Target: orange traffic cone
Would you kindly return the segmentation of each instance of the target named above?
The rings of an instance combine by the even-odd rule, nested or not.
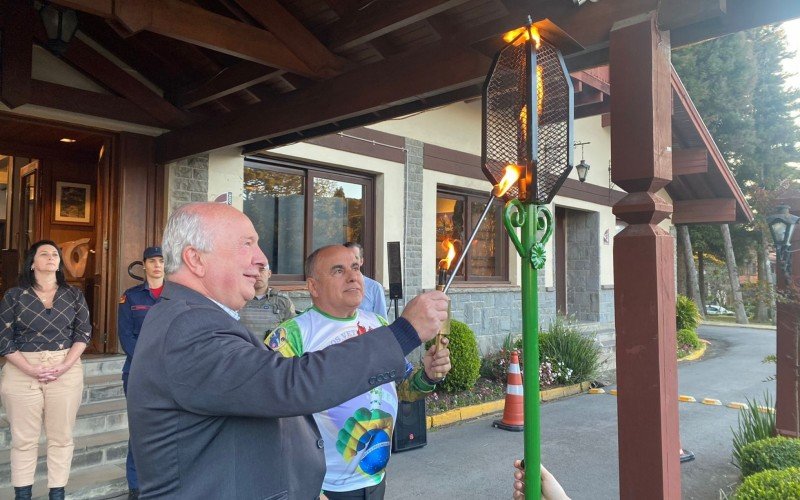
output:
[[[507,382],[507,386],[503,418],[493,422],[493,426],[504,430],[515,431],[524,431],[523,387],[522,378],[519,363],[519,359],[517,351],[511,351]]]

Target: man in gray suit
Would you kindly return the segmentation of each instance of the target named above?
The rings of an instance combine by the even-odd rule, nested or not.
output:
[[[254,282],[267,260],[257,244],[258,235],[249,219],[235,208],[215,203],[193,203],[175,210],[166,225],[162,247],[168,279],[160,303],[151,309],[143,325],[131,369],[128,392],[130,431],[143,499],[154,498],[187,499],[315,499],[319,495],[325,470],[324,446],[336,445],[323,442],[310,414],[341,403],[387,382],[402,380],[405,374],[405,355],[426,340],[433,338],[447,314],[447,298],[442,292],[431,292],[418,296],[407,305],[401,317],[391,325],[302,357],[286,358],[266,349],[237,319],[236,311],[254,296]]]

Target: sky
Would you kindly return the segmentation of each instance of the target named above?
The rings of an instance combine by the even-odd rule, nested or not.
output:
[[[794,51],[795,55],[793,59],[784,61],[784,67],[786,71],[793,74],[788,81],[789,85],[796,88],[800,88],[800,18],[792,21],[787,22],[782,25],[787,36],[787,40],[790,50]]]

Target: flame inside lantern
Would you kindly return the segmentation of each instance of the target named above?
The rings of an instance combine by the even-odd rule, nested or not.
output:
[[[541,65],[537,65],[536,77],[537,107],[537,114],[539,118],[542,116],[544,99],[543,76],[543,69]],[[527,114],[527,105],[524,104],[519,114],[519,124],[523,140],[527,140],[528,125]]]
[[[514,43],[514,45],[519,45],[531,39],[532,38],[537,49],[540,48],[541,42],[541,38],[538,29],[534,26],[529,26],[531,27],[524,26],[508,32],[503,36],[503,40],[507,43]]]
[[[444,239],[441,245],[447,252],[446,256],[439,261],[439,269],[449,270],[450,266],[456,255],[455,247],[452,241],[448,238]]]
[[[501,197],[517,182],[521,175],[522,169],[520,166],[513,164],[509,164],[504,169],[504,174],[499,183],[495,187],[494,191],[496,197]]]

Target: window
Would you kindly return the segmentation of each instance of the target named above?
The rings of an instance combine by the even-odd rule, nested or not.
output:
[[[502,222],[503,203],[495,203],[488,213],[475,238],[463,264],[454,280],[470,282],[508,282],[508,238]],[[488,193],[476,193],[453,189],[441,188],[437,194],[436,235],[436,251],[437,263],[446,256],[446,250],[441,243],[447,239],[454,242],[456,254],[453,266],[460,256],[463,247],[472,233],[484,210],[488,199]]]
[[[270,262],[274,282],[304,281],[304,260],[312,251],[323,246],[354,241],[360,243],[365,249],[365,272],[372,270],[373,222],[372,178],[364,176],[263,159],[247,159],[244,170],[244,212],[252,220],[259,235],[259,244]]]

